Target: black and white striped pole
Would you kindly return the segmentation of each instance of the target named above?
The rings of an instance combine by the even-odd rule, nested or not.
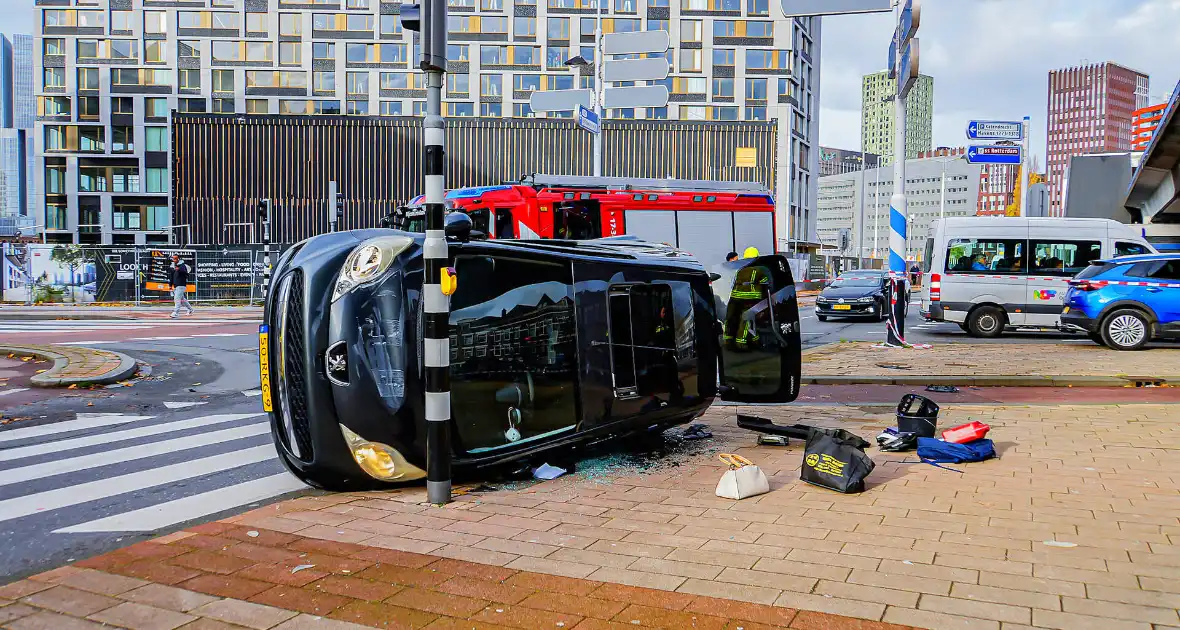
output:
[[[426,74],[427,104],[424,125],[424,161],[426,232],[424,247],[424,324],[425,414],[427,433],[427,498],[431,503],[440,504],[451,502],[451,459],[449,365],[449,296],[454,290],[453,270],[448,268],[448,250],[445,234],[444,181],[446,166],[444,143],[445,125],[441,110],[443,76],[446,70],[447,0],[426,0],[420,5],[402,4],[401,18],[404,29],[420,33],[420,67]]]
[[[264,302],[268,294],[272,269],[270,253],[270,233],[271,199],[260,199],[258,207],[259,218],[262,225],[263,237],[263,252],[264,256],[263,260],[262,297]]]

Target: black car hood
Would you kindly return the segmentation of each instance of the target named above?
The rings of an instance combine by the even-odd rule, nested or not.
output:
[[[821,292],[820,297],[827,299],[836,299],[840,298],[851,299],[881,294],[881,287],[830,287],[825,289]]]

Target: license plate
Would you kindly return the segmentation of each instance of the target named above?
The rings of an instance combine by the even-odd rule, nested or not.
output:
[[[833,305],[833,310],[851,310],[851,305],[843,304]]]
[[[260,379],[261,383],[260,388],[263,407],[266,412],[272,412],[270,375],[269,372],[269,341],[268,326],[260,326],[259,341]]]
[[[1067,307],[1064,307],[1062,312],[1063,314],[1067,314],[1070,310],[1070,307],[1066,306]]]

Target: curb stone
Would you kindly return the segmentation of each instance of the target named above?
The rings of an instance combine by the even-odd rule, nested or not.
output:
[[[0,346],[0,352],[7,353],[32,355],[44,359],[54,361],[54,366],[47,371],[33,376],[30,380],[32,386],[41,388],[64,387],[75,385],[109,384],[125,380],[134,375],[137,369],[137,360],[122,353],[106,350],[102,351],[118,356],[120,363],[118,367],[99,376],[83,377],[57,376],[70,367],[70,358],[45,346],[13,346]],[[94,350],[87,348],[79,349],[94,352]]]
[[[1017,376],[991,375],[959,376],[906,374],[895,376],[853,375],[801,377],[802,384],[809,385],[896,385],[903,386],[936,385],[990,387],[1131,387],[1140,386],[1144,383],[1152,385],[1166,385],[1170,383],[1180,383],[1180,375],[1167,375],[1147,377],[1080,375],[1039,375]]]

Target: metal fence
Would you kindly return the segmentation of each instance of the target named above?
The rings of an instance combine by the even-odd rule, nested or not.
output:
[[[189,300],[202,302],[256,303],[262,301],[263,254],[260,248],[247,246],[212,248],[131,247],[123,246],[83,247],[75,245],[57,245],[4,243],[0,265],[0,300],[11,303],[146,303],[171,301],[168,272],[172,254],[181,256],[190,267]],[[272,250],[272,261],[278,259]]]

